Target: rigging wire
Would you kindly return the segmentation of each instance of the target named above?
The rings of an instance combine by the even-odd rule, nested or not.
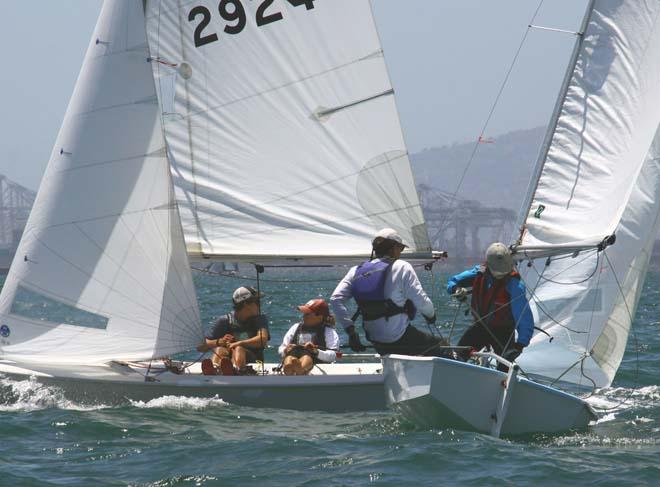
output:
[[[473,162],[477,152],[483,140],[484,135],[505,89],[508,83],[511,74],[514,68],[534,22],[545,0],[540,0],[538,5],[528,24],[527,28],[523,36],[505,76],[480,132],[476,142],[474,144],[467,163],[454,192],[451,197],[449,203],[449,208],[454,203],[469,170]],[[447,212],[440,224],[436,237],[442,232],[450,212]]]
[[[606,260],[611,270],[624,304],[630,323],[630,331],[632,332],[635,343],[635,352],[636,360],[635,375],[633,379],[633,385],[635,386],[639,385],[639,344],[638,339],[633,327],[633,316],[626,299],[625,294],[611,262],[607,254],[603,251]],[[634,386],[621,401],[613,406],[608,408],[597,407],[598,410],[605,412],[615,410],[619,408],[629,401],[636,390]]]
[[[587,254],[583,259],[564,269],[560,272],[554,275],[550,278],[543,276],[544,273],[540,273],[533,264],[529,266],[539,276],[539,280],[543,280],[554,284],[561,285],[575,285],[583,283],[587,281],[593,277],[598,269],[600,264],[600,251],[596,250],[596,254],[597,258],[595,267],[591,274],[585,278],[579,281],[571,282],[561,282],[553,280],[559,275],[571,269],[584,262],[592,256]]]

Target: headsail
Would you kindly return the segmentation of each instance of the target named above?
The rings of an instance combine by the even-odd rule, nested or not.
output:
[[[3,329],[0,352],[3,358],[66,363],[97,363],[115,359],[149,359],[192,348],[202,336],[199,314],[172,189],[152,71],[149,63],[142,2],[106,0],[90,45],[75,90],[22,239],[0,297],[0,319]]]
[[[384,226],[396,228],[415,252],[430,254],[429,241],[400,126],[391,85],[368,0],[248,0],[180,2],[176,0],[148,0],[147,5],[147,32],[163,111],[177,197],[189,255],[231,260],[304,257],[339,258],[366,254],[374,231]]]
[[[528,350],[521,358],[521,366],[527,371],[587,386],[605,387],[611,383],[622,358],[657,229],[657,218],[660,207],[659,158],[660,91],[660,4],[618,0],[595,0],[587,14],[587,26],[550,141],[526,216],[521,247],[557,247],[573,245],[594,245],[608,235],[616,234],[616,243],[602,252],[587,250],[576,255],[532,260],[529,267],[521,266],[523,277],[533,293],[535,315],[541,327],[556,338],[551,344],[543,334],[537,334]]]

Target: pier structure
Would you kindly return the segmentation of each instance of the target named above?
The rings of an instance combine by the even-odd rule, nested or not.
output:
[[[424,212],[433,249],[446,250],[453,261],[478,261],[484,257],[486,249],[492,242],[499,241],[506,243],[510,242],[515,228],[517,214],[509,208],[496,208],[486,207],[476,200],[455,198],[452,194],[433,188],[425,184],[419,184],[418,190],[422,207]]]
[[[4,270],[8,269],[19,242],[27,221],[28,217],[36,196],[35,192],[19,184],[12,181],[5,176],[0,174],[0,269]]]

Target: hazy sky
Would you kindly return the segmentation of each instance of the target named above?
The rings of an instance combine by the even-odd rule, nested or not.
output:
[[[395,89],[405,135],[411,153],[430,147],[476,139],[539,1],[533,0],[372,0],[387,62]],[[2,116],[0,122],[0,172],[20,183],[36,189],[47,162],[81,65],[102,1],[98,0],[33,0],[29,2],[3,2],[0,23]],[[532,29],[489,127],[487,135],[547,124],[574,40],[574,35]],[[576,31],[583,16],[586,0],[545,0],[534,24]]]

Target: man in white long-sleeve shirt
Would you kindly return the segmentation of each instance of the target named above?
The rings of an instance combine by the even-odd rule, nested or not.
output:
[[[437,356],[443,354],[441,347],[447,344],[442,338],[425,333],[412,326],[410,322],[418,310],[429,324],[435,323],[435,312],[433,304],[423,288],[412,266],[407,262],[399,259],[406,246],[395,230],[387,228],[378,232],[372,243],[375,258],[351,269],[337,286],[331,298],[331,305],[336,317],[337,322],[343,326],[349,337],[349,345],[355,351],[362,351],[366,349],[360,341],[354,322],[358,314],[352,316],[347,307],[348,302],[352,299],[356,301],[361,315],[367,339],[373,343],[377,352],[382,355],[388,354],[423,355]]]
[[[339,348],[339,338],[334,328],[334,319],[330,314],[328,304],[322,299],[313,299],[297,308],[304,314],[302,322],[294,324],[285,335],[283,341],[278,350],[279,354],[283,357],[283,371],[285,375],[307,375],[316,363],[333,363],[337,358],[336,352]]]

